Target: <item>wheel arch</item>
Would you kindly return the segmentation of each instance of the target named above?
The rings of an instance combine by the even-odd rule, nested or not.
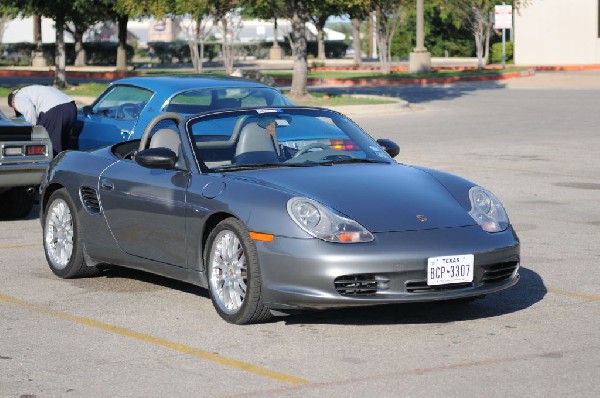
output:
[[[203,263],[203,269],[205,269],[204,264],[204,257],[206,245],[209,236],[213,229],[222,221],[228,218],[235,218],[239,220],[239,218],[232,214],[227,212],[217,212],[209,216],[205,222],[204,227],[202,234],[201,245],[201,251],[200,255]]]
[[[45,188],[44,191],[43,198],[42,196],[40,205],[42,213],[43,211],[44,213],[49,199],[53,193],[60,189],[65,188],[63,184],[57,183],[52,183]]]

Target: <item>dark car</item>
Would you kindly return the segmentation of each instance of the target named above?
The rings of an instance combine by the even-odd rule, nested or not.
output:
[[[276,89],[267,85],[246,79],[215,75],[204,75],[186,76],[173,76],[131,77],[117,80],[110,84],[91,106],[85,106],[79,112],[77,125],[73,130],[69,145],[71,149],[89,150],[116,143],[140,138],[147,124],[157,115],[164,112],[175,112],[183,115],[194,114],[219,109],[261,106],[275,106],[294,105]],[[169,127],[176,128],[171,121],[165,121],[159,128]]]
[[[459,299],[468,300],[511,287],[519,280],[520,244],[502,204],[491,192],[467,180],[444,172],[396,163],[392,157],[398,154],[398,147],[388,140],[373,140],[349,119],[334,111],[307,107],[260,108],[218,111],[182,119],[179,115],[166,113],[150,122],[142,138],[89,152],[63,151],[53,162],[43,186],[42,201],[43,242],[49,266],[56,275],[65,278],[94,274],[100,264],[112,264],[141,269],[208,288],[215,308],[223,319],[237,324],[264,321],[275,311]],[[178,130],[160,129],[153,134],[155,126],[167,119],[176,119]],[[314,135],[335,135],[337,141],[314,142]],[[298,144],[303,134],[310,144]]]
[[[52,157],[52,146],[46,129],[41,126],[34,126],[19,119],[9,119],[0,110],[0,218],[19,218],[27,216],[33,207],[36,192],[35,188],[39,185]]]

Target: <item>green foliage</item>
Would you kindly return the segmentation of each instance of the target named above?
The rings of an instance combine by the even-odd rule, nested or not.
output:
[[[500,64],[502,61],[502,42],[492,43],[491,47],[490,62],[493,63]],[[506,62],[509,63],[513,62],[513,43],[507,40],[506,45]]]
[[[437,57],[442,57],[446,55],[446,50],[449,57],[469,57],[474,55],[473,38],[472,33],[464,26],[456,14],[450,13],[444,8],[437,4],[425,2],[424,6],[425,32],[425,46],[432,56]],[[413,51],[416,40],[416,34],[415,30],[416,22],[416,10],[414,6],[407,9],[406,22],[400,28],[394,37],[392,43],[392,56],[396,57],[405,58]]]
[[[103,42],[83,43],[86,54],[86,63],[89,65],[106,66],[115,64],[117,43]],[[3,45],[4,50],[8,53],[12,55],[15,64],[24,65],[31,65],[31,54],[36,47],[35,43],[22,42],[20,43],[11,43]],[[55,43],[44,43],[42,47],[43,54],[48,65],[54,65],[55,59]],[[75,59],[75,52],[74,43],[65,43],[66,63],[69,65],[73,64]],[[127,45],[127,61],[130,62],[134,54],[134,47]]]

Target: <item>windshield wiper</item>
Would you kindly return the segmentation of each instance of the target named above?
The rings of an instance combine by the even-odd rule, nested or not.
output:
[[[324,165],[329,166],[336,164],[346,164],[359,163],[382,164],[390,164],[390,162],[382,160],[369,159],[361,158],[349,158],[349,159],[327,160],[328,161],[319,162],[320,165]]]

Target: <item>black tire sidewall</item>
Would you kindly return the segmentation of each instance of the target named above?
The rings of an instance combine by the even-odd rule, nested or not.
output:
[[[208,289],[211,300],[215,309],[220,316],[229,323],[240,324],[245,324],[251,322],[258,306],[262,306],[261,291],[262,286],[256,246],[250,237],[247,228],[240,221],[235,218],[227,218],[219,223],[210,233],[206,243],[206,248],[204,257],[206,266],[205,270],[208,283]],[[211,281],[212,268],[210,262],[211,254],[215,239],[219,233],[225,230],[232,231],[239,239],[243,249],[246,260],[247,269],[246,294],[240,308],[236,313],[232,314],[224,312],[216,302]],[[252,299],[252,296],[257,297],[258,300]]]
[[[56,191],[51,195],[44,210],[43,231],[43,242],[45,255],[50,268],[54,274],[62,278],[73,278],[81,275],[81,267],[85,267],[84,256],[82,248],[83,245],[80,238],[80,225],[76,207],[74,201],[64,188]],[[71,214],[73,229],[73,248],[70,260],[66,266],[62,269],[56,268],[48,253],[48,249],[46,245],[47,224],[48,212],[54,202],[61,198],[67,205]]]

